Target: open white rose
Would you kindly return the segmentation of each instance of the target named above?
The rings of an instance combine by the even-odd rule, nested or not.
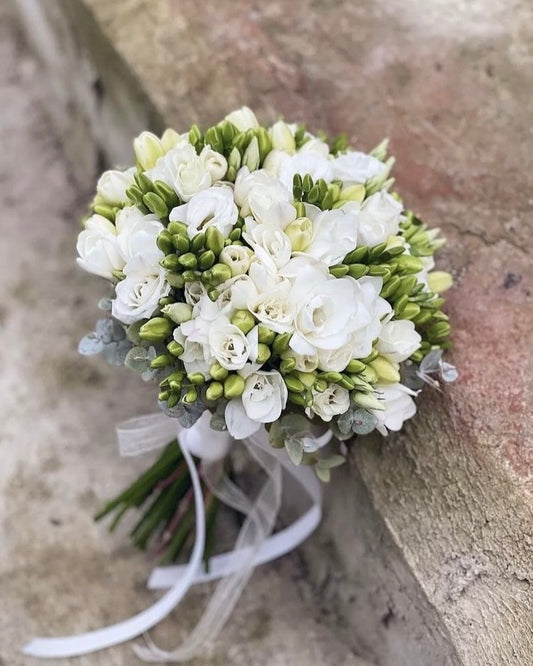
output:
[[[349,409],[350,403],[350,399],[349,392],[345,389],[335,384],[330,384],[322,393],[318,392],[313,392],[313,403],[311,407],[312,412],[319,416],[323,421],[328,422],[336,415],[344,414]]]
[[[126,277],[116,285],[116,297],[112,303],[112,313],[115,318],[126,324],[131,324],[142,319],[149,319],[158,307],[159,300],[170,292],[170,286],[165,279],[166,272],[159,264],[159,255],[152,254],[136,255],[123,269]]]
[[[124,267],[125,262],[119,251],[116,235],[116,228],[106,217],[94,214],[86,221],[84,230],[79,233],[76,248],[79,256],[76,260],[79,266],[88,272],[112,280],[114,270],[120,270]]]
[[[324,262],[328,267],[341,262],[344,257],[356,247],[358,222],[356,215],[340,209],[320,211],[316,206],[306,205],[306,213],[313,223],[313,234],[311,240],[304,253]]]
[[[197,155],[193,146],[185,140],[178,143],[164,155],[158,159],[154,167],[146,171],[146,175],[153,181],[161,180],[174,189],[184,201],[188,201],[197,193],[211,186],[212,180],[209,161]]]
[[[222,154],[212,150],[209,146],[205,146],[201,152],[199,157],[202,160],[210,175],[213,183],[224,178],[228,168],[228,164],[226,158]]]
[[[188,234],[191,239],[197,234],[205,231],[210,227],[215,227],[227,238],[238,218],[238,211],[234,202],[232,190],[222,186],[213,186],[196,194],[185,204],[175,207],[171,212],[169,216],[170,221],[181,221],[186,224]]]
[[[236,245],[230,245],[225,247],[224,247],[219,256],[219,261],[229,266],[233,277],[246,273],[250,265],[250,262],[254,252],[248,247]]]
[[[158,255],[161,260],[165,256],[158,248],[156,242],[158,236],[164,228],[163,224],[159,220],[155,214],[144,215],[136,206],[129,206],[120,210],[117,214],[115,223],[117,231],[117,243],[122,256],[126,263],[130,261],[135,255],[148,253]]]
[[[276,227],[270,227],[266,225],[253,223],[253,220],[247,220],[246,231],[242,236],[253,249],[258,260],[263,263],[273,272],[286,265],[291,258],[292,248],[290,239],[283,231]]]
[[[407,359],[419,348],[421,341],[421,336],[416,330],[413,322],[409,320],[393,320],[383,324],[378,341],[377,348],[381,355],[385,356],[391,363],[401,363]]]
[[[288,280],[284,280],[269,290],[257,292],[248,299],[247,306],[257,320],[265,324],[272,330],[278,333],[291,332],[294,328],[295,307],[290,297],[292,286]]]
[[[416,405],[412,397],[418,394],[400,383],[395,384],[390,384],[376,385],[375,390],[385,406],[385,410],[370,410],[377,420],[376,427],[381,434],[385,436],[388,434],[388,430],[394,431],[398,431],[402,428],[404,421],[413,417],[416,412]]]
[[[403,206],[384,189],[374,194],[364,201],[360,209],[359,216],[359,243],[366,246],[372,247],[386,241],[389,236],[393,236],[397,234],[399,230],[399,225],[402,220],[402,214]],[[360,206],[356,202],[352,202],[343,207],[348,210],[354,210]]]
[[[243,331],[236,326],[232,324],[228,318],[224,316],[220,316],[212,322],[209,332],[209,344],[211,352],[220,365],[228,370],[235,371],[243,368],[247,361],[250,355],[250,347],[247,339]]]
[[[382,173],[386,168],[385,164],[373,156],[357,151],[351,151],[335,158],[332,163],[334,179],[343,181],[343,185],[347,187],[354,184],[363,184],[369,179]]]
[[[308,173],[315,182],[319,179],[323,179],[329,183],[333,178],[333,171],[330,160],[326,157],[314,151],[308,151],[306,152],[300,152],[291,156],[287,156],[283,162],[279,171],[279,179],[292,193],[294,175],[298,174],[304,177]]]
[[[290,191],[286,188],[278,181],[273,179],[267,182],[261,182],[255,183],[250,189],[247,196],[247,204],[251,214],[258,223],[277,228],[283,229],[296,218],[296,211],[293,204],[292,187]]]
[[[134,184],[134,175],[136,172],[136,166],[124,171],[116,170],[109,170],[104,172],[100,177],[97,183],[97,199],[102,203],[113,206],[128,203],[128,198],[125,191]]]
[[[280,373],[274,370],[272,371],[257,371],[248,375],[245,381],[245,388],[242,396],[231,400],[226,407],[225,418],[228,430],[233,437],[240,439],[249,436],[258,430],[262,423],[269,423],[277,420],[286,406],[288,394],[287,388]]]

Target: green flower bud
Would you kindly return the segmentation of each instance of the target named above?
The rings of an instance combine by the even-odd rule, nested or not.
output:
[[[181,141],[182,139],[181,135],[175,130],[171,128],[166,128],[161,137],[161,143],[165,151],[168,151]]]
[[[179,204],[179,198],[175,191],[164,182],[162,181],[156,181],[153,185],[155,193],[159,195],[165,202],[167,206],[170,210],[175,207]]]
[[[362,373],[359,374],[359,377],[365,381],[372,384],[377,382],[377,376],[375,372],[370,365],[367,365],[365,369]]]
[[[208,401],[217,401],[223,396],[224,392],[224,386],[219,382],[211,382],[207,387],[205,396]]]
[[[231,374],[225,379],[224,384],[224,396],[227,400],[241,396],[244,391],[245,385],[245,381],[240,375],[236,374]]]
[[[298,393],[302,393],[305,389],[304,385],[296,376],[292,375],[287,375],[284,377],[284,381],[289,391]]]
[[[346,389],[348,390],[352,390],[355,388],[355,384],[348,375],[344,374],[343,373],[340,381],[338,382],[341,387]]]
[[[442,271],[433,271],[428,274],[428,283],[431,290],[436,293],[442,293],[451,287],[453,283],[453,279],[450,273]]]
[[[273,148],[277,150],[281,150],[290,154],[295,153],[296,147],[294,137],[292,132],[287,124],[281,120],[272,125],[269,132]]]
[[[158,400],[161,402],[166,402],[170,396],[170,392],[168,391],[160,391],[158,395]]]
[[[160,307],[163,307],[168,305],[174,302],[174,300],[172,297],[168,296],[167,296],[159,299],[158,303]]]
[[[404,308],[402,312],[402,318],[411,320],[415,317],[420,313],[420,306],[417,304],[412,302],[408,302]]]
[[[179,233],[172,235],[172,241],[175,248],[178,253],[187,253],[190,248],[190,244],[189,240],[184,234]]]
[[[357,391],[352,393],[353,401],[360,407],[364,409],[381,410],[379,411],[385,410],[385,406],[383,402],[378,399],[374,393],[362,393]]]
[[[182,384],[182,380],[180,379],[170,379],[169,382],[169,386],[171,390],[171,391],[179,393],[181,390]]]
[[[201,232],[194,236],[191,242],[190,248],[193,253],[197,253],[204,247],[205,241],[205,233]]]
[[[330,371],[332,372],[327,372],[321,373],[320,378],[324,379],[330,382],[337,383],[339,383],[342,379],[342,375],[341,373]]]
[[[295,252],[300,252],[305,250],[311,242],[313,234],[313,225],[311,220],[307,217],[299,217],[288,225],[284,230],[291,243],[292,250]]]
[[[229,235],[229,239],[232,241],[236,241],[240,239],[242,234],[242,232],[240,228],[236,228],[231,231]]]
[[[250,171],[254,171],[259,167],[261,159],[260,155],[258,139],[254,136],[245,151],[242,158],[242,165],[247,166]]]
[[[173,356],[178,357],[184,352],[184,349],[182,345],[173,339],[172,341],[167,344],[167,348],[168,350]]]
[[[169,211],[167,205],[163,199],[154,192],[149,192],[143,196],[143,202],[148,208],[152,213],[156,214],[159,218],[164,218],[168,215]]]
[[[151,132],[145,131],[134,139],[133,146],[137,162],[143,170],[147,170],[153,167],[160,156],[161,157],[164,153],[164,149],[158,137]]]
[[[383,161],[386,159],[389,140],[388,138],[384,138],[374,149],[371,150],[369,154],[377,158],[378,160]]]
[[[272,345],[273,351],[279,355],[286,351],[289,347],[289,343],[291,338],[291,333],[284,333],[282,334],[277,334],[275,339]]]
[[[380,294],[383,298],[387,298],[393,295],[400,285],[401,281],[400,277],[396,275],[392,275],[387,282],[383,287]]]
[[[228,165],[230,169],[236,173],[240,169],[241,165],[241,153],[237,147],[233,147],[230,153],[228,160]]]
[[[362,361],[356,359],[352,359],[348,364],[346,368],[346,371],[350,373],[359,373],[365,370],[366,366]]]
[[[177,303],[173,303],[164,307],[162,310],[163,314],[170,318],[173,322],[179,325],[180,324],[190,320],[192,316],[192,307],[190,304],[182,302]]]
[[[378,352],[374,347],[372,351],[366,358],[360,360],[366,365],[367,365],[372,361],[380,354]]]
[[[297,393],[291,392],[289,392],[288,399],[288,401],[292,403],[293,404],[300,406],[305,407],[307,406],[307,402],[302,395]]]
[[[174,247],[171,234],[167,230],[163,230],[159,235],[156,241],[157,246],[160,250],[166,254],[174,253]]]
[[[257,357],[256,361],[262,364],[266,362],[271,356],[271,351],[268,345],[259,342],[258,346]]]
[[[211,301],[214,302],[218,299],[219,295],[220,295],[217,289],[211,289],[207,292],[208,294],[208,296]]]
[[[419,284],[418,280],[416,275],[407,275],[400,278],[400,283],[398,287],[395,292],[396,297],[403,295],[403,294],[410,295],[412,290]]]
[[[371,362],[370,366],[376,375],[378,382],[393,383],[400,382],[400,373],[394,365],[383,356],[379,356]]]
[[[236,326],[246,335],[255,325],[255,319],[253,315],[247,310],[237,310],[231,319],[231,323]]]
[[[369,248],[366,246],[360,246],[349,253],[345,256],[343,263],[350,264],[362,263],[368,259],[369,255]]]
[[[353,201],[361,203],[364,200],[366,191],[364,185],[360,184],[354,184],[341,190],[339,198],[344,202],[349,201]]]
[[[217,362],[212,365],[209,371],[210,376],[217,381],[222,381],[227,378],[229,374],[228,370],[224,368]]]
[[[187,270],[192,270],[196,269],[197,265],[197,259],[195,255],[191,251],[186,253],[182,254],[178,257],[178,261],[180,266]]]
[[[97,205],[93,205],[93,212],[104,217],[113,223],[115,222],[115,218],[116,216],[114,211],[112,207],[106,205],[101,204]]]
[[[283,374],[287,374],[293,371],[296,365],[296,361],[295,358],[291,357],[289,358],[283,359],[280,364],[280,372]]]
[[[191,383],[195,385],[200,385],[204,383],[205,379],[202,373],[198,372],[194,373],[188,374],[188,378]]]
[[[295,205],[294,206],[296,211],[297,218],[305,218],[306,216],[305,205],[302,201],[298,201],[293,204]],[[300,179],[300,183],[301,182],[301,178],[297,173],[295,176],[295,179],[297,175]]]
[[[189,142],[194,146],[203,143],[203,135],[201,131],[195,123],[191,128],[189,132]]]
[[[218,263],[213,266],[211,270],[212,280],[215,285],[220,284],[230,279],[232,275],[230,267],[225,264]]]
[[[337,278],[340,278],[348,274],[349,270],[349,266],[345,264],[336,264],[338,265],[331,266],[329,270],[332,275]]]
[[[214,252],[211,250],[206,250],[199,256],[198,261],[198,267],[202,270],[210,269],[214,263],[216,258]]]
[[[406,273],[413,274],[418,273],[422,271],[424,267],[422,262],[420,258],[411,255],[403,254],[394,258],[393,262],[402,273]]]
[[[157,356],[151,361],[150,366],[153,369],[161,369],[174,362],[174,357],[166,354],[161,355]]]
[[[196,271],[192,270],[185,270],[183,273],[183,277],[186,283],[187,282],[192,282],[197,281],[200,275],[200,273]]]
[[[305,387],[309,389],[313,388],[316,383],[317,379],[317,372],[299,372],[295,374]]]
[[[113,270],[112,273],[113,277],[120,281],[124,279],[125,277],[125,275],[123,271],[121,270]]]
[[[179,289],[183,288],[185,281],[181,273],[171,272],[167,272],[166,277],[167,282],[174,288]]]
[[[407,305],[408,301],[408,296],[409,295],[405,294],[398,299],[394,305],[394,311],[397,317],[400,317],[403,310],[406,305]]]
[[[265,325],[263,324],[259,324],[258,329],[258,334],[259,342],[267,345],[271,345],[276,337],[276,333]]]
[[[267,156],[272,150],[272,142],[270,137],[266,129],[261,127],[256,130],[256,138],[257,138],[260,157],[260,163],[262,163]]]
[[[428,337],[430,341],[435,342],[439,342],[444,340],[450,335],[451,329],[450,324],[445,321],[439,321],[431,326],[428,332]]]
[[[413,323],[417,326],[424,324],[431,320],[433,315],[431,310],[425,308],[421,309],[419,314],[412,318]]]
[[[382,265],[378,264],[376,265],[372,265],[368,266],[368,270],[367,274],[371,276],[378,276],[383,277],[384,282],[389,278],[391,274],[391,269],[386,265]]]
[[[139,335],[141,339],[152,342],[161,342],[171,334],[172,330],[172,326],[170,321],[163,317],[154,317],[144,324],[143,324],[139,330]]]
[[[192,404],[196,402],[198,398],[198,394],[195,388],[189,388],[185,394],[182,399],[182,402],[188,404]]]
[[[172,394],[171,394],[167,401],[167,406],[170,410],[171,409],[175,406],[176,406],[179,401],[179,394],[175,393],[174,393]]]
[[[167,230],[171,235],[178,234],[184,235],[187,238],[188,231],[187,226],[184,222],[174,221],[170,221],[167,227]]]
[[[143,201],[143,193],[137,186],[133,185],[127,188],[125,193],[129,200],[134,204],[138,206],[144,206]]]
[[[315,384],[314,388],[317,392],[322,393],[326,390],[328,386],[328,382],[325,380],[321,379],[317,379],[315,383]]]
[[[366,275],[369,271],[369,266],[362,264],[354,263],[349,266],[348,274],[353,278],[357,279]]]
[[[178,256],[175,254],[169,254],[160,261],[160,265],[166,269],[170,271],[174,272],[178,271],[181,267],[180,265]]]

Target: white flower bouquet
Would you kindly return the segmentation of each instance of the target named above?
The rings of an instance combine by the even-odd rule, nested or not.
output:
[[[229,437],[242,440],[266,430],[272,448],[285,449],[292,464],[311,466],[321,481],[329,480],[332,468],[343,462],[349,442],[376,429],[384,435],[397,430],[417,412],[414,398],[424,382],[453,381],[456,371],[440,357],[449,344],[450,327],[440,294],[452,284],[450,274],[434,270],[433,254],[445,242],[402,204],[390,174],[395,159],[388,157],[386,140],[368,154],[352,150],[343,135],[332,141],[281,120],[269,127],[260,126],[254,114],[245,107],[204,132],[194,125],[186,135],[167,129],[160,138],[146,131],[134,140],[136,166],[122,171],[106,171],[98,182],[96,196],[78,239],[79,266],[109,281],[110,294],[99,303],[108,313],[80,343],[81,354],[103,353],[111,364],[125,365],[158,385],[159,408],[181,425],[181,448],[174,438],[147,472],[103,509],[99,517],[116,512],[114,526],[128,509],[150,503],[132,532],[133,540],[141,549],[155,543],[163,564],[177,559],[194,529],[191,468],[185,464],[183,446],[205,462],[225,459],[220,469],[229,471]],[[201,478],[207,534],[204,557],[210,556],[219,497],[211,482]]]

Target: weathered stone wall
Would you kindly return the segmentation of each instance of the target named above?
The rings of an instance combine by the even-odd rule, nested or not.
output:
[[[256,3],[239,0],[210,0],[200,4],[191,0],[74,0],[65,3],[18,0],[29,26],[37,8],[44,9],[60,43],[82,45],[82,59],[71,58],[68,73],[58,58],[45,61],[58,83],[56,98],[75,101],[70,113],[75,132],[84,147],[94,140],[112,160],[123,161],[129,136],[144,127],[160,129],[162,120],[179,128],[212,122],[233,108],[248,103],[267,121],[279,113],[332,133],[347,130],[358,147],[369,148],[387,134],[398,160],[395,174],[405,202],[442,230],[450,241],[441,253],[440,267],[452,270],[457,280],[448,307],[455,329],[453,359],[462,374],[458,383],[441,393],[425,392],[417,418],[402,435],[355,445],[350,469],[340,470],[327,494],[326,515],[320,534],[307,545],[308,562],[338,631],[385,666],[465,665],[526,666],[533,662],[533,417],[530,407],[533,385],[533,264],[531,254],[533,207],[532,97],[533,93],[533,5],[527,0],[444,1],[400,0],[352,3],[347,0]],[[95,96],[106,111],[94,112]],[[88,89],[93,101],[84,102]]]

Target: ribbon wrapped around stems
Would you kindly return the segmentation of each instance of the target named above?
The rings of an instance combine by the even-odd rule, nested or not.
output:
[[[311,469],[293,465],[283,452],[270,447],[265,429],[242,441],[250,454],[264,470],[266,479],[253,502],[221,472],[219,463],[234,440],[226,433],[210,430],[207,413],[192,428],[184,429],[162,413],[133,418],[117,427],[120,452],[125,456],[137,455],[163,446],[178,433],[183,454],[191,476],[195,505],[195,540],[190,559],[186,565],[155,568],[148,582],[149,589],[169,589],[160,599],[147,609],[128,619],[101,629],[77,635],[54,638],[35,638],[22,649],[24,653],[32,657],[55,658],[78,656],[113,646],[140,636],[159,623],[178,605],[192,585],[220,579],[197,625],[183,643],[172,651],[160,650],[147,636],[147,645],[134,644],[133,649],[142,660],[149,662],[183,662],[198,656],[218,635],[230,615],[255,567],[291,551],[301,543],[314,531],[321,519],[321,491],[319,482]],[[210,558],[210,569],[207,573],[202,566],[205,544],[205,509],[199,474],[192,455],[202,458],[202,471],[204,480],[221,501],[244,514],[245,518],[233,551]],[[283,468],[310,500],[310,507],[289,526],[275,534],[271,534],[281,505]]]

